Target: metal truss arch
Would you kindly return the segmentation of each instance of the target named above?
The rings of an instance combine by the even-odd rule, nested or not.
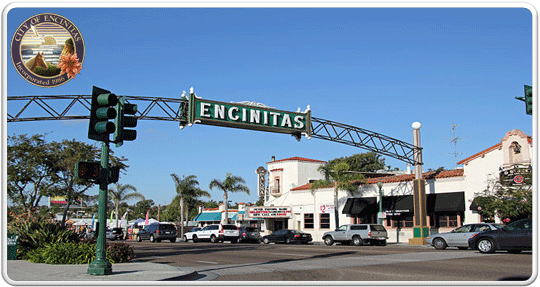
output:
[[[328,120],[311,117],[311,137],[341,143],[361,148],[394,158],[415,165],[422,165],[414,159],[415,151],[421,153],[421,149],[410,144],[372,131]],[[52,120],[74,120],[89,119],[91,103],[91,95],[40,95],[36,96],[7,96],[8,106],[7,123]],[[179,122],[182,127],[187,121],[188,100],[184,97],[178,98],[152,97],[142,96],[126,96],[126,102],[135,104],[139,107],[135,116],[140,120],[155,120]],[[41,112],[43,116],[26,116],[33,113],[36,107]],[[16,113],[9,110],[10,107],[19,106]]]

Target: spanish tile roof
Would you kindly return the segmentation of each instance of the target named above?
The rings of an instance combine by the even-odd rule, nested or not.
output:
[[[372,178],[368,178],[365,184],[377,184],[379,180],[384,184],[385,183],[405,182],[414,180],[415,174],[406,174],[404,175],[399,175],[383,177]],[[464,169],[456,169],[454,170],[445,170],[438,173],[432,171],[423,173],[423,178],[427,180],[430,179],[439,179],[446,178],[459,177],[463,176]],[[291,191],[307,190],[311,189],[311,184],[310,183],[291,189]],[[358,183],[362,184],[361,182],[355,181]]]
[[[479,157],[483,157],[488,153],[497,149],[501,149],[502,147],[502,143],[499,143],[491,147],[473,155],[462,160],[457,163],[459,165],[463,164],[465,165],[469,163],[471,161]]]
[[[327,162],[323,161],[311,159],[300,157],[293,157],[289,158],[267,162],[267,164],[274,163],[276,163],[286,161],[297,161],[310,162],[325,163]]]

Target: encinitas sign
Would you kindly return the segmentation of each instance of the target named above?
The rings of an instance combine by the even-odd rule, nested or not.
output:
[[[293,112],[283,111],[257,105],[250,105],[242,103],[228,103],[202,99],[192,94],[189,96],[189,104],[188,123],[192,124],[196,123],[219,126],[247,129],[296,135],[298,139],[302,135],[309,138],[311,135],[311,112],[309,108],[304,112]]]

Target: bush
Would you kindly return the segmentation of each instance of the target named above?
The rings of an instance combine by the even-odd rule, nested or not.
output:
[[[94,261],[96,256],[96,244],[88,243],[56,243],[32,250],[27,253],[27,257],[29,261],[35,263],[58,264],[88,264]],[[130,262],[134,255],[132,247],[125,243],[109,244],[106,249],[106,259],[111,263],[119,263]]]
[[[62,226],[57,222],[46,218],[41,218],[40,216],[23,214],[24,215],[15,216],[13,221],[8,228],[10,233],[18,234],[18,258],[27,259],[27,252],[40,248],[50,244],[61,243],[78,243],[80,239],[77,233]]]

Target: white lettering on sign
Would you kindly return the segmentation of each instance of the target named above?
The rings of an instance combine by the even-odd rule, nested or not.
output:
[[[249,207],[248,210],[248,216],[252,218],[272,218],[277,217],[282,218],[287,217],[285,218],[291,217],[292,213],[292,211],[291,207]]]
[[[238,112],[238,107],[232,107],[229,109],[228,116],[231,120],[236,121],[239,119],[239,116],[234,114],[234,113]]]
[[[225,119],[225,106],[223,105],[215,105],[215,116],[213,116],[217,119]]]
[[[205,117],[210,118],[211,116],[209,112],[209,107],[212,105],[209,103],[201,103],[201,113],[200,111],[201,117]]]
[[[302,121],[304,117],[302,116],[295,116],[294,119],[295,123],[294,128],[297,129],[303,129],[304,127],[304,123]]]

